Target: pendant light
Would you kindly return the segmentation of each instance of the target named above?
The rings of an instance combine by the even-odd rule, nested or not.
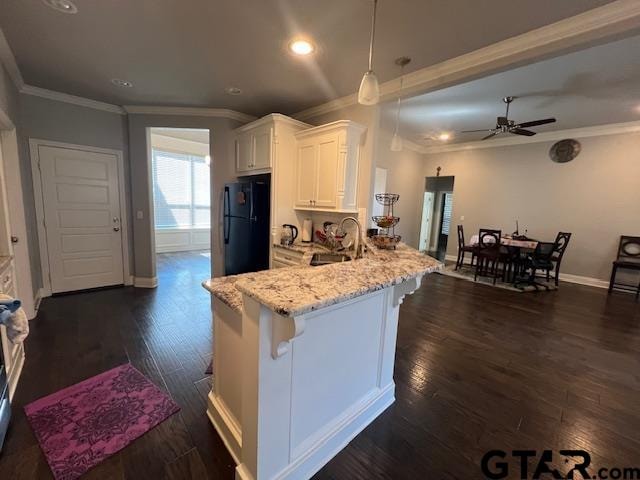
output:
[[[373,0],[373,8],[371,34],[370,42],[369,57],[368,70],[364,75],[358,93],[358,103],[364,105],[374,105],[378,103],[379,99],[379,86],[377,77],[372,68],[376,18],[377,2],[379,0]]]
[[[401,105],[401,99],[403,84],[403,79],[404,67],[412,60],[408,57],[400,57],[395,60],[396,65],[399,65],[401,69],[400,84],[400,88],[398,94],[396,114],[396,118],[395,129],[394,134],[392,138],[390,147],[391,151],[397,152],[401,151],[403,146],[402,142],[402,138],[399,134],[399,125]]]

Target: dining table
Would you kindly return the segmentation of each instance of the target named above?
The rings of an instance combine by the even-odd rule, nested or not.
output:
[[[514,247],[524,249],[528,249],[535,250],[538,244],[538,241],[533,239],[516,239],[509,235],[503,235],[500,239],[501,245],[509,247]],[[473,247],[479,244],[479,234],[474,234],[470,239],[470,243]],[[487,237],[486,239],[487,243],[493,242],[493,237]]]
[[[505,271],[505,279],[515,283],[519,275],[521,275],[522,264],[521,260],[528,251],[535,250],[538,244],[537,240],[528,238],[524,239],[517,239],[510,235],[502,235],[500,239],[500,244],[508,249],[510,259],[508,271]],[[475,246],[479,245],[479,234],[474,234],[470,239],[470,245]],[[486,243],[494,243],[494,238],[492,237],[486,237]]]

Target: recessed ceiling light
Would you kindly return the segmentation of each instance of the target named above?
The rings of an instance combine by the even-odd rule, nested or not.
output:
[[[238,96],[236,95],[241,95],[243,92],[240,88],[234,87],[227,87],[226,89],[225,87],[225,92],[229,95]]]
[[[438,139],[442,141],[447,141],[451,139],[451,134],[447,132],[443,132],[439,134]]]
[[[43,0],[43,3],[49,7],[61,12],[69,14],[74,14],[78,12],[78,8],[76,6],[72,1],[68,0]]]
[[[133,87],[133,83],[129,81],[115,78],[117,79],[112,79],[111,82],[115,85],[119,87],[129,88]]]
[[[293,39],[289,44],[289,50],[293,53],[300,56],[304,56],[309,55],[315,51],[315,47],[314,44],[307,40],[301,39]]]

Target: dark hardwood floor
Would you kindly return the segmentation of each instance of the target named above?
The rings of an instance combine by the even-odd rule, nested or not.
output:
[[[628,294],[607,295],[605,290],[562,283],[558,292],[518,293],[431,274],[413,296],[407,297],[401,309],[396,370],[396,402],[317,474],[316,479],[481,479],[480,458],[489,450],[580,448],[590,452],[595,467],[640,466],[640,305]],[[159,287],[155,290],[119,288],[45,299],[26,345],[27,361],[14,402],[14,417],[0,461],[0,479],[52,478],[43,456],[21,409],[26,403],[128,361],[169,392],[183,410],[87,474],[86,479],[234,479],[234,463],[205,415],[205,400],[210,380],[203,374],[211,357],[209,297],[199,283],[209,275],[209,256],[186,254],[159,255]],[[555,457],[553,465],[566,470],[563,457]]]

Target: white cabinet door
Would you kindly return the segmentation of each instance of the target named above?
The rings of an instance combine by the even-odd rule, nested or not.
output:
[[[120,284],[124,284],[123,271],[122,236],[120,218],[121,209],[118,176],[118,161],[116,155],[65,148],[39,146],[39,152],[45,223],[52,293],[64,292]]]
[[[245,133],[238,136],[236,140],[236,170],[239,172],[245,172],[250,171],[253,160],[253,141],[251,133]]]
[[[271,167],[272,139],[272,126],[264,126],[266,127],[261,127],[253,131],[254,153],[251,168],[256,170],[259,169],[266,169]]]
[[[317,175],[317,145],[313,143],[300,144],[298,148],[297,165],[297,176],[296,205],[302,207],[313,207],[316,195]]]
[[[322,138],[318,144],[318,161],[314,205],[317,207],[335,207],[337,198],[337,189],[338,179],[337,174],[339,151],[339,146],[338,135]]]

